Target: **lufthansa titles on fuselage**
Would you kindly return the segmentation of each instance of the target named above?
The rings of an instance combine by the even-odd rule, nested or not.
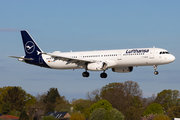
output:
[[[130,50],[126,50],[126,53],[148,53],[149,51],[149,49],[134,49]]]

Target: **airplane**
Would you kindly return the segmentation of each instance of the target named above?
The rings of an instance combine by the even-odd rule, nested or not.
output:
[[[36,65],[42,67],[54,69],[85,69],[85,70],[82,74],[83,77],[89,77],[89,74],[90,75],[88,71],[103,71],[100,75],[101,78],[106,78],[108,74],[104,72],[108,69],[112,69],[113,72],[122,73],[128,73],[133,71],[133,67],[142,66],[153,66],[155,71],[154,72],[155,75],[158,75],[157,66],[167,64],[172,62],[175,61],[175,57],[166,50],[164,49],[158,48],[152,47],[154,48],[142,48],[128,49],[106,50],[91,51],[73,52],[64,52],[56,51],[52,53],[44,53],[26,30],[21,30],[21,35],[24,47],[25,55],[26,56],[18,57],[14,56],[10,56],[8,57],[17,58],[19,61],[24,62],[29,64]]]

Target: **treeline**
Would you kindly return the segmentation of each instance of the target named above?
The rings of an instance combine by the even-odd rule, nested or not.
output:
[[[49,112],[56,111],[68,111],[71,115],[70,120],[82,120],[86,119],[93,120],[111,120],[109,119],[118,120],[124,119],[127,120],[149,120],[161,118],[165,120],[171,119],[175,117],[180,118],[180,92],[177,90],[171,90],[171,89],[160,91],[156,97],[154,93],[150,98],[144,98],[142,94],[143,94],[141,89],[137,82],[131,81],[127,81],[120,83],[110,83],[106,85],[99,89],[96,89],[86,94],[86,99],[74,99],[70,102],[66,100],[65,96],[61,96],[56,88],[51,88],[46,92],[44,94],[38,95],[35,97],[27,93],[20,87],[6,87],[0,88],[0,113],[5,114],[20,116],[21,111],[25,110],[27,112],[30,119],[40,120],[42,116]]]

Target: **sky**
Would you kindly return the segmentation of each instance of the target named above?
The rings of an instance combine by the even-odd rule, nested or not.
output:
[[[180,60],[179,48],[180,42],[180,0],[175,0],[171,1],[167,0],[130,0],[126,1],[122,0],[89,0],[54,0],[48,1],[40,0],[36,1],[34,0],[28,1],[20,0],[16,1],[10,0],[0,0],[0,62],[0,87],[9,86],[19,86],[27,92],[35,96],[47,92],[52,87],[58,88],[59,94],[65,96],[67,100],[77,99],[81,98],[86,99],[86,93],[101,88],[106,85],[113,82],[124,82],[130,80],[138,83],[143,93],[143,97],[149,97],[153,94],[156,94],[165,89],[180,90]],[[110,70],[112,69],[107,70],[108,77],[105,79],[100,78],[100,72],[90,72],[90,77],[86,78],[82,77],[82,73],[85,69],[75,70],[56,70],[39,67],[20,62],[16,59],[9,58],[8,56],[24,56],[24,51],[21,37],[20,30],[28,30],[28,31],[36,42],[44,52],[62,51],[60,52],[95,50],[125,49],[132,48],[145,48],[152,47],[163,48],[167,50],[176,57],[176,60],[172,63],[166,65],[158,66],[159,75],[154,75],[154,70],[153,66],[141,67],[135,67],[131,73],[115,73]]]

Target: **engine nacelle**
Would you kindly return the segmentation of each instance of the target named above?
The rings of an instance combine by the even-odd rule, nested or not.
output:
[[[112,68],[112,70],[113,72],[124,73],[132,72],[133,71],[133,67],[119,67],[115,68]]]
[[[87,65],[87,69],[93,71],[102,71],[107,69],[107,64],[104,62],[99,62],[97,63],[90,63]]]

